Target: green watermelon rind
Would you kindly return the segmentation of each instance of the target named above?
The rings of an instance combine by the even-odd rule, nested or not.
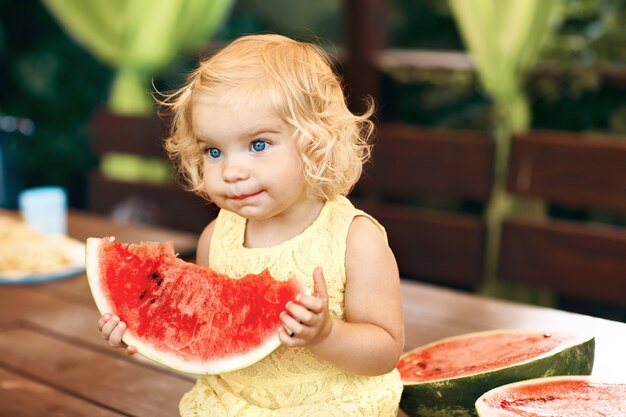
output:
[[[171,368],[182,372],[202,375],[217,374],[234,371],[249,366],[267,356],[279,347],[281,343],[277,333],[271,336],[262,344],[246,353],[219,360],[213,360],[208,362],[185,360],[156,348],[142,339],[134,335],[131,329],[126,329],[122,341],[128,345],[135,347],[138,353],[147,358]],[[100,314],[111,313],[113,309],[100,286],[100,269],[99,256],[101,245],[104,240],[99,238],[87,238],[86,243],[86,272],[93,297]],[[307,294],[310,292],[298,281],[303,293]],[[112,242],[115,238],[109,238]]]
[[[520,363],[489,371],[454,378],[415,383],[405,381],[400,406],[410,417],[476,417],[475,402],[485,392],[502,385],[524,380],[559,375],[590,375],[593,365],[595,346],[595,338],[591,336],[581,336],[571,342],[535,358]],[[534,330],[522,329],[501,329],[470,334],[498,334],[504,332],[528,332]],[[470,333],[436,341],[416,349],[423,349],[429,346],[438,344],[444,341],[468,337]]]
[[[496,387],[482,394],[475,402],[475,407],[478,417],[497,417],[502,415],[502,410],[494,408],[488,404],[488,398],[494,395],[500,396],[503,392],[509,391],[518,387],[532,385],[539,385],[545,383],[550,383],[556,381],[581,381],[593,383],[608,384],[617,384],[622,386],[626,389],[626,379],[602,378],[596,376],[582,375],[563,375],[561,376],[552,376],[529,379],[515,382]]]

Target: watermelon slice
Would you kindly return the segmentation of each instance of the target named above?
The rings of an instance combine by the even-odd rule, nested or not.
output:
[[[480,417],[599,417],[621,417],[626,416],[626,381],[608,381],[586,376],[556,376],[553,377],[533,379],[505,385],[491,390],[482,395],[476,402],[476,409]]]
[[[527,379],[556,375],[591,374],[594,354],[594,338],[554,332],[514,329],[504,329],[466,334],[441,340],[415,349],[402,355],[397,367],[401,375],[404,386],[400,407],[411,416],[476,416],[474,402],[485,392],[500,385]]]
[[[86,269],[91,292],[100,312],[117,314],[127,325],[123,341],[137,348],[138,352],[155,361],[180,371],[198,374],[212,374],[223,373],[251,365],[269,354],[280,345],[276,330],[281,326],[280,315],[287,303],[306,290],[295,277],[285,281],[276,281],[267,270],[257,275],[248,275],[239,279],[233,279],[205,267],[183,261],[176,256],[172,242],[144,242],[137,244],[118,243],[112,238],[88,238],[86,246]]]

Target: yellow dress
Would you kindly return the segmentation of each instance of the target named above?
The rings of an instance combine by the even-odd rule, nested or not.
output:
[[[200,376],[192,390],[183,396],[179,406],[182,417],[254,416],[258,417],[293,416],[396,416],[402,387],[397,369],[383,376],[367,377],[348,374],[329,363],[316,357],[305,348],[289,348],[281,346],[271,354],[250,367],[220,375]],[[219,214],[213,234],[209,257],[211,268],[234,277],[241,277],[249,273],[257,273],[268,267],[275,279],[285,279],[295,275],[309,288],[313,288],[312,272],[318,266],[322,266],[329,293],[329,308],[331,315],[344,320],[345,257],[348,228],[355,216],[367,216],[385,233],[383,228],[370,216],[354,208],[347,198],[339,196],[326,203],[314,223],[294,238],[269,248],[244,248],[245,219],[223,209]]]

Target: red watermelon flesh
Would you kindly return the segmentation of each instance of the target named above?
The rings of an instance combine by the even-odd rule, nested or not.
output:
[[[561,333],[505,331],[501,332],[480,332],[462,337],[450,338],[416,349],[409,354],[402,357],[397,366],[404,382],[424,382],[470,375],[521,363],[540,356],[577,339],[579,336]]]
[[[477,400],[476,406],[480,417],[601,417],[621,417],[626,416],[626,383],[604,381],[591,377],[573,376],[533,379],[501,386],[486,393]]]
[[[136,347],[139,353],[170,367],[186,372],[201,374],[223,373],[250,365],[265,357],[280,345],[276,332],[281,324],[280,315],[285,309],[285,305],[306,289],[294,278],[284,281],[276,281],[267,270],[236,279],[218,273],[206,267],[183,261],[176,256],[172,242],[144,242],[137,244],[123,244],[108,238],[101,239],[91,238],[87,240],[87,273],[93,296],[101,313],[114,313],[128,325],[123,341]]]
[[[398,365],[404,386],[400,406],[409,416],[424,417],[452,416],[465,417],[475,416],[475,402],[484,393],[493,388],[517,381],[553,375],[583,375],[591,373],[596,339],[588,335],[571,335],[559,332],[551,332],[523,329],[498,329],[460,335],[440,340],[417,348],[403,354]]]

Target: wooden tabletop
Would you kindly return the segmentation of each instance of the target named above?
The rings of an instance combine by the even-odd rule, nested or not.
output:
[[[129,357],[122,350],[109,348],[99,335],[96,324],[99,314],[91,298],[85,274],[70,278],[41,284],[0,286],[0,416],[27,417],[60,415],[67,416],[176,416],[178,400],[193,384],[194,376],[174,372],[137,355]],[[626,359],[622,356],[626,348],[626,324],[544,308],[495,300],[414,282],[403,281],[402,286],[406,318],[406,349],[449,336],[487,329],[519,327],[590,333],[596,336],[596,360],[593,373],[599,376],[624,378],[626,374]],[[115,223],[108,219],[79,212],[71,212],[69,222],[69,234],[79,239],[94,236],[115,235],[120,241],[172,240],[191,254],[197,236],[164,229]]]
[[[80,240],[84,240],[90,237],[101,237],[114,236],[119,242],[133,243],[137,243],[141,241],[165,241],[169,240],[173,241],[175,247],[180,257],[187,258],[195,257],[195,252],[198,236],[194,234],[186,232],[147,225],[122,223],[105,216],[79,211],[73,210],[69,212],[68,225],[68,235]]]

